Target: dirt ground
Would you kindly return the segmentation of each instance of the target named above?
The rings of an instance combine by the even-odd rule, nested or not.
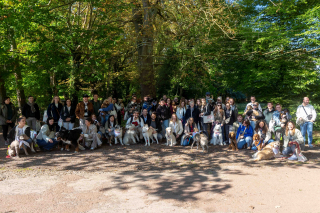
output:
[[[19,158],[6,159],[6,150],[2,136],[0,135],[1,140],[0,157],[0,212],[106,212],[110,213],[135,212],[260,212],[320,212],[320,183],[318,179],[320,175],[320,146],[310,149],[306,148],[304,152],[309,161],[305,163],[276,159],[267,161],[255,162],[249,160],[254,151],[242,150],[235,152],[228,152],[226,147],[209,147],[209,153],[203,153],[199,150],[190,150],[190,147],[167,147],[160,144],[147,147],[141,144],[128,146],[115,145],[111,147],[106,145],[94,151],[83,151],[79,154],[63,151],[41,152],[27,156],[23,155]]]

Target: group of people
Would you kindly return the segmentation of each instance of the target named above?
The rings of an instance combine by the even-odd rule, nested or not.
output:
[[[208,91],[203,99],[189,99],[181,98],[180,100],[176,97],[172,100],[165,95],[158,101],[148,96],[144,97],[140,104],[137,101],[135,94],[126,105],[121,101],[111,97],[101,102],[98,95],[94,93],[92,101],[85,93],[81,102],[74,106],[70,99],[66,99],[64,104],[61,103],[59,96],[54,96],[43,116],[45,123],[41,128],[40,121],[40,110],[33,97],[29,95],[28,102],[22,107],[22,115],[17,120],[17,112],[9,97],[5,98],[0,110],[0,120],[6,145],[10,144],[17,136],[24,134],[30,137],[30,129],[37,132],[37,145],[44,150],[50,150],[55,147],[57,142],[53,135],[63,127],[68,130],[74,129],[77,117],[81,130],[87,137],[87,141],[98,141],[91,144],[91,150],[102,144],[100,139],[108,139],[114,133],[114,129],[117,125],[121,125],[122,120],[126,120],[126,128],[134,124],[142,141],[142,128],[146,123],[158,136],[158,140],[164,139],[166,127],[171,127],[176,139],[181,141],[181,145],[188,145],[192,140],[192,136],[195,130],[200,130],[209,138],[220,137],[221,145],[229,144],[228,134],[235,131],[239,149],[246,148],[256,150],[252,137],[258,133],[264,146],[271,142],[274,134],[274,140],[283,140],[283,155],[289,155],[295,147],[288,147],[289,142],[296,140],[303,148],[308,134],[308,146],[312,149],[312,138],[313,124],[316,118],[315,108],[309,104],[309,98],[305,97],[302,104],[297,109],[296,117],[300,130],[296,128],[289,111],[282,108],[281,104],[276,104],[274,109],[273,103],[269,102],[263,111],[255,97],[251,95],[251,102],[247,104],[244,114],[240,114],[233,98],[227,97],[223,104],[221,96],[215,102]],[[215,132],[218,125],[220,132]],[[12,130],[8,134],[9,126]]]

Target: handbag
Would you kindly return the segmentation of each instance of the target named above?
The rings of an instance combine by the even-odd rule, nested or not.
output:
[[[214,120],[214,115],[212,110],[211,113],[211,114],[207,116],[203,116],[203,122],[206,123],[212,123]]]
[[[240,141],[241,137],[239,137],[244,135],[247,128],[248,127],[246,127],[243,133],[240,135],[239,136],[237,140],[237,143]]]
[[[312,119],[312,115],[310,114],[309,116],[307,113],[304,107],[305,106],[302,106],[307,116],[308,120],[311,120]]]

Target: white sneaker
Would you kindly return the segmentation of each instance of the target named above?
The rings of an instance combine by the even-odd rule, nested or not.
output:
[[[288,160],[292,160],[293,161],[298,160],[297,156],[294,154],[292,156],[288,158]]]

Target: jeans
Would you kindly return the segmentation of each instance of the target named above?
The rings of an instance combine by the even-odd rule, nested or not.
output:
[[[205,135],[209,138],[209,135],[207,131],[208,129],[209,123],[205,123],[203,122],[203,118],[199,118],[201,119],[201,126],[203,131]]]
[[[2,125],[3,135],[5,142],[7,139],[7,138],[9,126],[12,128],[14,127],[14,123],[7,123],[6,125]]]
[[[101,115],[100,117],[101,119],[101,125],[104,126],[105,126],[105,124],[107,121],[109,117],[109,114],[108,114],[104,116]]]
[[[63,122],[63,127],[67,129],[68,130],[72,130],[74,126],[74,123],[68,122]]]
[[[306,122],[300,126],[300,129],[302,134],[304,138],[304,142],[306,142],[306,138],[305,136],[307,131],[308,137],[308,143],[309,145],[312,144],[312,139],[313,139],[312,135],[313,127],[313,122]]]
[[[252,148],[251,149],[255,151],[258,150],[256,146],[254,145],[256,144],[252,144]],[[271,139],[265,143],[263,140],[263,144],[264,142],[266,146],[267,144],[272,142],[275,140]]]
[[[255,128],[256,122],[257,121],[250,121],[250,124],[254,131]]]
[[[289,146],[283,149],[282,153],[284,156],[288,156],[289,154],[294,153],[296,146],[294,145],[290,146]]]
[[[252,137],[248,136],[248,137],[243,138],[245,139],[240,139],[240,141],[236,144],[238,145],[238,149],[243,149],[246,143],[248,147],[250,147],[252,143],[253,139],[252,141]]]
[[[32,130],[36,131],[36,125],[37,119],[34,117],[28,117],[26,120],[27,124]]]
[[[57,141],[54,139],[52,139],[53,143],[47,142],[45,140],[41,139],[37,139],[37,145],[41,148],[48,151],[52,149],[57,145],[58,141]]]
[[[228,145],[229,143],[229,133],[230,131],[231,133],[230,128],[232,128],[232,125],[226,125],[225,123],[224,127],[225,129],[224,142],[225,140]]]
[[[165,137],[166,128],[169,126],[169,120],[167,119],[168,120],[163,120],[162,125],[162,133],[164,139]]]

